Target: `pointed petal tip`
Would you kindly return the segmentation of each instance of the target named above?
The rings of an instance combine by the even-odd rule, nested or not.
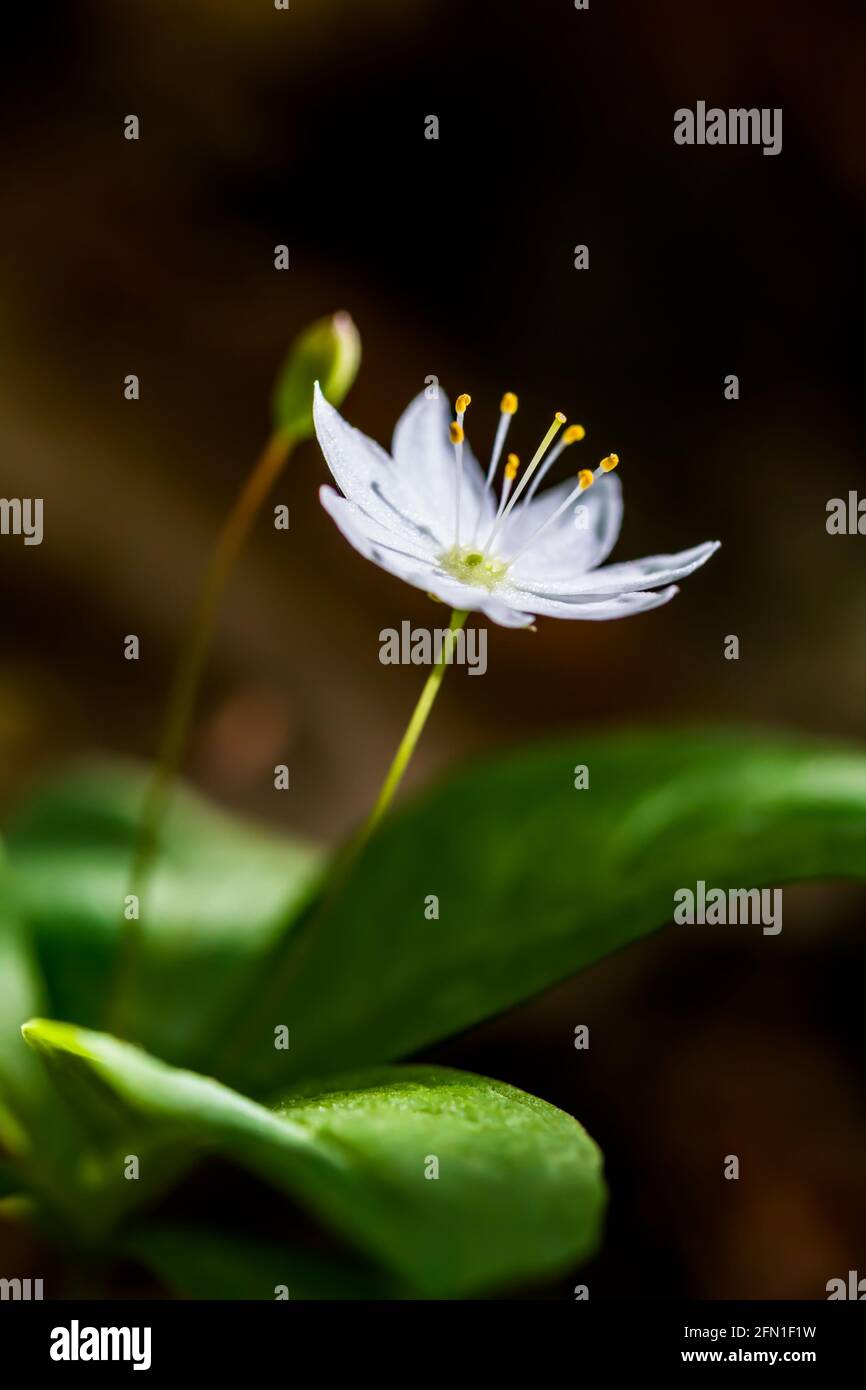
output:
[[[316,380],[313,391],[312,416],[315,435],[319,442],[327,459],[328,455],[323,437],[323,432],[333,431],[341,426],[347,427],[348,423],[337,408],[330,402],[321,387],[320,383]]]
[[[702,543],[702,546],[696,547],[696,551],[704,551],[696,567],[699,568],[711,558],[721,548],[722,542],[719,540],[713,540]]]
[[[329,484],[320,484],[318,491],[318,499],[321,505],[332,519],[336,520],[335,509],[334,503],[339,504],[347,500],[339,490]]]

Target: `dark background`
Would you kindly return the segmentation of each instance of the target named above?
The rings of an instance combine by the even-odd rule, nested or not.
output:
[[[491,629],[487,678],[452,673],[409,779],[416,786],[469,751],[509,745],[584,722],[726,719],[860,737],[866,696],[866,539],[826,535],[826,501],[863,485],[860,283],[866,162],[862,110],[866,15],[854,0],[592,2],[582,13],[568,0],[461,4],[456,0],[295,0],[286,14],[266,0],[150,0],[138,6],[80,1],[19,9],[0,56],[0,358],[0,493],[45,498],[44,545],[0,538],[0,791],[9,805],[34,776],[83,751],[151,755],[164,693],[208,544],[267,433],[269,387],[288,340],[311,318],[346,307],[360,324],[366,357],[346,414],[387,445],[396,416],[433,373],[451,394],[471,391],[470,433],[484,458],[504,389],[521,394],[514,447],[531,450],[555,408],[588,428],[580,462],[619,452],[627,507],[617,560],[722,538],[724,549],[663,611],[618,624],[540,623],[537,635]],[[435,1055],[517,1083],[576,1113],[606,1150],[613,1199],[606,1247],[582,1278],[594,1297],[823,1297],[827,1279],[866,1267],[862,890],[838,886],[786,890],[783,936],[663,933]],[[378,664],[379,629],[432,619],[426,598],[363,562],[342,540],[315,500],[325,465],[312,444],[297,453],[273,500],[291,505],[289,534],[261,523],[226,603],[187,770],[205,792],[237,810],[335,841],[368,806],[417,692],[418,672]],[[783,151],[674,145],[673,111],[697,103],[783,108]],[[274,762],[291,764],[292,794],[273,792]],[[722,1155],[741,1155],[740,1183],[721,1180]],[[574,1025],[591,1025],[591,1051],[573,1052]],[[121,639],[139,633],[143,659],[126,663]],[[141,375],[141,401],[123,401],[123,376]],[[273,270],[273,245],[289,244],[291,271]],[[122,139],[127,113],[141,119],[139,143]],[[740,636],[741,660],[723,660],[724,637]],[[575,244],[589,245],[590,270],[573,269]],[[740,401],[723,399],[726,374],[739,375]],[[440,117],[439,142],[424,140],[426,115]]]

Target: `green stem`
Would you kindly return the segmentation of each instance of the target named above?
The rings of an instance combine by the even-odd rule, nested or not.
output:
[[[224,589],[268,493],[288,459],[296,440],[285,431],[274,431],[249,474],[217,538],[198,593],[188,640],[184,645],[173,676],[166,707],[155,770],[146,791],[133,854],[128,894],[138,899],[138,918],[122,920],[118,957],[113,990],[109,993],[108,1029],[121,1036],[140,961],[143,933],[143,902],[156,854],[173,784],[179,769],[195,708],[200,683]]]
[[[356,854],[364,846],[374,832],[390,804],[406,770],[435,701],[447,667],[450,663],[457,634],[462,628],[468,615],[468,611],[456,610],[452,614],[447,636],[439,658],[429,675],[389,769],[376,802],[354,846]]]
[[[309,951],[310,946],[334,902],[339,897],[348,874],[360,857],[388,809],[402,780],[433,706],[447,668],[451,661],[457,636],[468,616],[468,611],[454,609],[440,656],[429,675],[387,773],[372,811],[355,836],[350,839],[333,862],[323,895],[304,924],[302,935],[294,941],[280,968],[274,971],[256,1008],[256,1017],[245,1020],[235,1036],[217,1060],[220,1074],[246,1052],[256,1039],[257,1017],[267,1016],[270,1009],[276,1006]]]

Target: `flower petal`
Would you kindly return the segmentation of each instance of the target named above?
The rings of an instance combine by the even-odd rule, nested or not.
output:
[[[511,607],[497,599],[488,597],[480,602],[479,610],[499,625],[518,629],[531,627],[534,614]]]
[[[389,530],[327,485],[322,485],[319,494],[322,505],[335,522],[343,535],[358,552],[381,567],[402,578],[407,578],[409,574],[429,570],[431,577],[437,568],[436,555],[429,549],[425,550],[414,537]]]
[[[401,481],[395,463],[380,446],[346,422],[324,397],[317,383],[314,392],[313,416],[318,440],[332,474],[345,496],[386,529],[427,542],[434,548],[438,543],[429,519],[413,494]]]
[[[421,392],[410,404],[397,423],[392,442],[393,457],[403,483],[412,491],[444,548],[455,541],[457,467],[454,447],[450,440],[449,427],[452,417],[449,403],[444,391],[438,390],[435,398],[428,399],[426,392]],[[471,542],[478,522],[492,524],[495,511],[492,492],[484,493],[484,476],[467,440],[463,446],[463,488],[461,496],[461,539],[466,543]]]
[[[612,472],[600,479],[539,536],[537,544],[532,546],[515,562],[514,575],[529,588],[531,576],[544,580],[562,573],[574,575],[588,571],[601,563],[611,551],[619,534],[623,513],[622,490],[618,476]],[[517,551],[525,544],[541,524],[548,520],[577,485],[573,478],[541,492],[526,506],[517,506],[506,524],[498,550],[504,556]]]
[[[515,566],[515,578],[522,589],[565,602],[581,601],[585,598],[603,598],[663,586],[686,577],[704,564],[719,549],[720,541],[707,542],[677,554],[646,557],[641,560],[606,566],[587,574],[580,573],[539,580],[518,573]]]
[[[658,592],[630,592],[607,598],[566,602],[520,590],[510,585],[502,589],[502,598],[520,608],[541,616],[548,616],[576,620],[592,620],[597,621],[626,617],[658,607],[670,601],[679,591],[675,585]]]
[[[376,521],[329,486],[320,488],[320,501],[344,536],[359,553],[385,570],[420,590],[434,595],[453,608],[482,612],[500,625],[512,627],[526,627],[533,621],[530,614],[516,610],[484,589],[468,586],[455,579],[440,568],[435,556],[413,547],[411,541],[404,547],[402,538],[382,528]]]
[[[431,582],[419,585],[454,609],[482,612],[499,625],[520,628],[529,627],[532,622],[532,612],[525,612],[484,589],[470,587],[440,571]]]

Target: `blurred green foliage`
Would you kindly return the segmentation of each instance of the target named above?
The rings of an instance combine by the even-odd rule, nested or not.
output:
[[[319,852],[234,821],[185,791],[176,796],[150,890],[145,959],[135,1002],[136,1038],[160,1058],[99,1032],[146,773],[128,768],[83,767],[39,791],[11,827],[0,918],[0,1154],[5,1192],[30,1193],[39,1227],[103,1252],[133,1254],[175,1289],[208,1296],[274,1297],[270,1281],[280,1252],[224,1229],[220,1211],[187,1249],[181,1232],[147,1218],[147,1209],[204,1154],[221,1154],[301,1205],[352,1252],[334,1264],[287,1251],[284,1268],[302,1296],[466,1295],[556,1273],[586,1258],[598,1240],[604,1197],[599,1151],[574,1119],[498,1081],[440,1068],[383,1065],[492,1015],[671,920],[674,892],[700,878],[716,887],[756,887],[830,876],[866,879],[866,756],[860,750],[741,733],[664,731],[586,738],[583,734],[469,766],[391,816],[346,877],[332,883]],[[130,1153],[139,1157],[141,1180],[125,1181],[122,1165]],[[440,896],[438,917],[424,916],[433,887]],[[274,1046],[280,1024],[290,1028],[289,1048]],[[223,1252],[209,1283],[207,1249]],[[434,1157],[440,1176],[424,1176]]]

